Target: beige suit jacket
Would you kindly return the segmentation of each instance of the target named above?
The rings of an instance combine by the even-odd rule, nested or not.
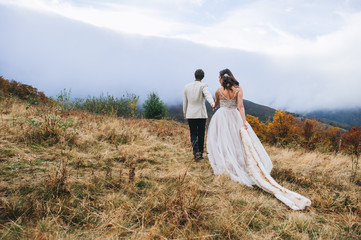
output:
[[[208,89],[208,87],[206,84],[199,81],[194,81],[194,82],[187,84],[184,89],[183,105],[183,109],[184,117],[188,119],[201,118],[208,118],[207,112],[205,104],[205,98],[213,107],[214,103],[214,100],[211,94]]]

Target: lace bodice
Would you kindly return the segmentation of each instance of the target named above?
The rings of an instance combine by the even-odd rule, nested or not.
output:
[[[221,96],[220,101],[220,107],[232,108],[233,109],[237,108],[237,100],[236,96],[237,94],[237,90],[235,93],[232,99],[230,99],[226,98],[220,90],[218,90]]]
[[[237,101],[232,99],[231,100],[227,99],[228,100],[222,99],[220,101],[220,107],[233,108],[237,108]]]

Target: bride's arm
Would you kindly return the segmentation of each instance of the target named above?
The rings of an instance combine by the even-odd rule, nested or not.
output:
[[[216,90],[215,95],[216,99],[213,109],[213,111],[216,109],[220,102],[220,96],[218,90]]]
[[[246,130],[248,127],[246,123],[245,109],[243,103],[243,92],[241,88],[239,88],[237,95],[238,110],[239,110],[241,117],[243,121],[243,124]]]

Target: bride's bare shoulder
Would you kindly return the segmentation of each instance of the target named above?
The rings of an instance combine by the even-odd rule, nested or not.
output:
[[[243,96],[243,91],[241,87],[237,87],[236,92],[236,94],[239,95],[237,96],[242,98]]]

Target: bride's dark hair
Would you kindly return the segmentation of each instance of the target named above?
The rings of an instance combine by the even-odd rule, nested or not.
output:
[[[225,74],[228,74],[234,83],[234,85],[239,86],[239,82],[236,80],[231,71],[227,68],[222,70],[219,72],[219,73],[223,80]]]
[[[232,76],[225,75],[224,77],[223,75],[222,81],[222,85],[224,89],[232,90],[232,88],[235,84],[236,85],[234,81],[231,77]]]

